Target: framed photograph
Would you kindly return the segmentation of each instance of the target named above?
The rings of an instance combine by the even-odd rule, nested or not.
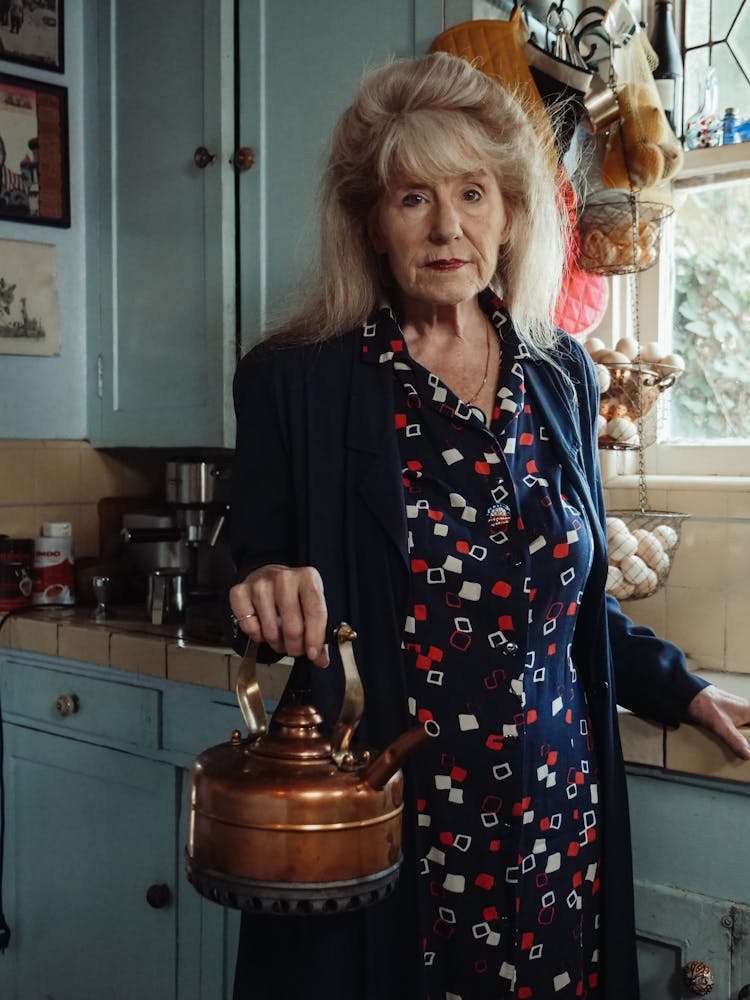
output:
[[[60,354],[60,327],[57,290],[55,246],[46,244],[0,239],[0,354],[43,356],[54,356]]]
[[[0,219],[64,227],[70,226],[67,109],[67,92],[65,88],[6,75],[0,73]]]
[[[0,59],[50,71],[63,73],[64,64],[63,0],[0,0]]]

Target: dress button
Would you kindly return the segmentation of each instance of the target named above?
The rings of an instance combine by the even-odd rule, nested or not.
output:
[[[512,654],[517,652],[519,647],[517,643],[510,641],[512,642],[507,642],[504,646],[504,652],[508,654]]]

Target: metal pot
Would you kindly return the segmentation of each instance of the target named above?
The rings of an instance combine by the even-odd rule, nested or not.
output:
[[[311,704],[280,704],[269,726],[256,678],[257,645],[249,643],[237,681],[237,697],[250,734],[245,739],[235,730],[230,742],[203,751],[192,768],[189,827],[186,860],[188,878],[200,893],[222,904],[254,912],[315,914],[354,910],[386,897],[395,885],[401,863],[401,823],[403,807],[402,761],[427,736],[422,726],[408,730],[378,756],[367,750],[349,747],[364,708],[364,696],[351,645],[357,634],[343,623],[333,630],[344,671],[344,696],[340,714],[330,739],[321,731],[322,717]]]
[[[165,498],[167,503],[188,506],[199,506],[228,503],[229,498],[229,488],[231,477],[231,466],[227,463],[207,461],[195,461],[169,460],[165,467]]]

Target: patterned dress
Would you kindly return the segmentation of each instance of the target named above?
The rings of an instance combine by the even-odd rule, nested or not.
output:
[[[598,895],[600,885],[596,759],[583,686],[570,655],[576,617],[592,556],[590,533],[579,503],[565,482],[536,404],[524,387],[524,367],[532,362],[500,302],[489,296],[482,301],[503,343],[499,388],[489,429],[481,412],[458,399],[444,383],[409,357],[398,323],[387,308],[362,330],[363,361],[391,365],[396,382],[394,419],[400,447],[409,538],[412,607],[403,628],[410,710],[435,736],[416,757],[423,956],[429,1000],[596,999],[597,995]]]

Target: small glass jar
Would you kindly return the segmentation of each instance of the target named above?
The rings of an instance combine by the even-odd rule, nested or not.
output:
[[[716,112],[718,101],[718,86],[716,80],[716,72],[713,67],[709,67],[702,76],[702,84],[699,89],[702,94],[701,104],[698,110],[687,119],[685,130],[685,145],[690,150],[700,148],[716,147],[722,143],[722,124]]]
[[[725,109],[722,121],[722,145],[734,144],[736,142],[740,141],[736,134],[736,130],[738,122],[738,109],[733,107],[729,107]]]

